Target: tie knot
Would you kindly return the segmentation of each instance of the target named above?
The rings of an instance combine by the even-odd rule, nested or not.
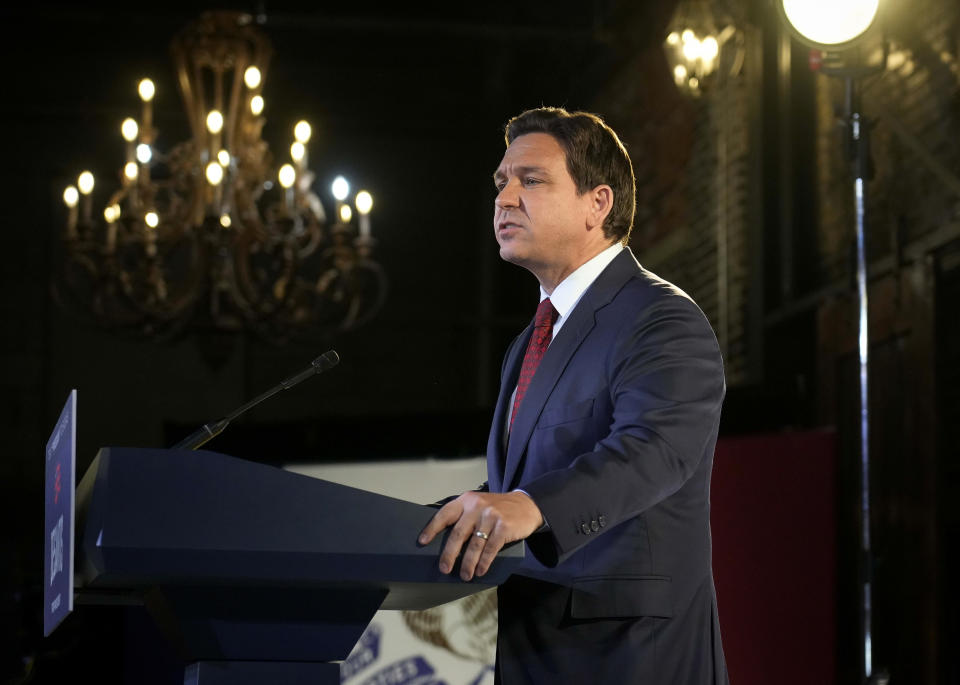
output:
[[[558,312],[553,306],[549,298],[545,298],[538,306],[536,314],[534,327],[552,327],[559,316]]]

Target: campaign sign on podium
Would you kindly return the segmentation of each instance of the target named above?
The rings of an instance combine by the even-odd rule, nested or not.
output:
[[[73,565],[74,547],[74,506],[76,451],[76,406],[77,392],[74,388],[69,395],[45,448],[45,488],[44,591],[44,635],[48,637],[73,609],[74,583]]]

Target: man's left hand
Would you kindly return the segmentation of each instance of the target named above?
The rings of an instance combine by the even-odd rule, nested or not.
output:
[[[522,492],[513,492],[500,494],[474,491],[468,491],[446,504],[438,511],[420,534],[418,541],[421,545],[429,544],[437,534],[448,527],[453,526],[439,559],[439,568],[442,573],[450,573],[458,556],[463,548],[463,556],[460,567],[460,577],[465,581],[471,580],[474,575],[482,576],[486,573],[500,549],[506,544],[526,538],[543,525],[543,517],[539,509],[530,496]]]

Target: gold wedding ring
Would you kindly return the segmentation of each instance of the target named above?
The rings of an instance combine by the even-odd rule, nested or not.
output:
[[[476,530],[474,534],[477,537],[481,538],[486,541],[487,539],[488,541],[489,536],[488,534],[482,531],[478,530]]]

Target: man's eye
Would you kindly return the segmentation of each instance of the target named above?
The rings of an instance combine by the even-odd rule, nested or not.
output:
[[[506,184],[502,182],[499,182],[495,183],[495,189],[499,192],[503,190]]]
[[[534,178],[526,178],[523,180],[523,184],[528,186],[530,185],[534,185],[539,184],[542,182],[540,179]]]

